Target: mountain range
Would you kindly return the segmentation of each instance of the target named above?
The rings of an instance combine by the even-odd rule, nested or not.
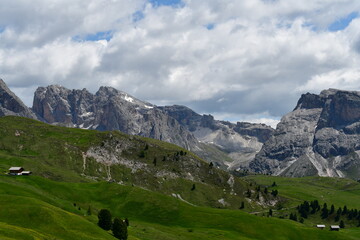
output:
[[[11,115],[22,116],[39,120],[49,124],[86,129],[94,129],[103,131],[112,130],[119,130],[128,134],[152,138],[176,144],[195,153],[204,159],[226,170],[240,172],[244,170],[267,174],[296,177],[317,175],[322,176],[360,178],[360,96],[359,92],[331,89],[322,91],[319,95],[308,93],[301,96],[295,109],[283,117],[275,130],[263,124],[257,124],[242,122],[234,123],[216,120],[210,115],[200,115],[187,107],[177,105],[161,107],[138,99],[126,93],[110,87],[101,87],[94,95],[85,89],[79,90],[71,90],[58,85],[38,88],[34,95],[33,108],[28,108],[9,89],[4,82],[0,79],[0,115]]]

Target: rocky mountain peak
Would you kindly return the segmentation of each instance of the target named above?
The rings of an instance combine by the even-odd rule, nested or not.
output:
[[[104,95],[109,97],[115,95],[119,94],[122,92],[112,87],[106,86],[101,86],[98,91],[97,91],[95,95],[99,96]]]
[[[30,118],[37,119],[36,115],[11,91],[7,86],[5,82],[1,79],[0,80],[0,116],[8,115],[12,115],[26,117]]]
[[[325,98],[320,95],[320,96],[315,94],[309,93],[305,93],[307,94],[302,94],[294,110],[301,109],[307,109],[318,108],[322,108],[325,102]]]
[[[346,91],[334,89],[323,90],[319,95],[309,93],[303,94],[294,110],[283,117],[278,125],[275,133],[263,146],[260,152],[256,155],[255,160],[250,163],[250,167],[256,171],[278,175],[293,176],[307,176],[312,175],[346,177],[360,177],[360,92],[352,91]]]
[[[184,128],[174,119],[164,113],[154,105],[140,100],[126,93],[111,87],[100,87],[96,94],[92,94],[85,89],[81,90],[70,90],[60,86],[52,85],[51,86],[38,88],[35,94],[33,107],[34,111],[42,117],[48,123],[88,129],[107,130],[119,130],[128,134],[144,136],[174,143],[189,149],[197,146],[197,142],[194,136]]]

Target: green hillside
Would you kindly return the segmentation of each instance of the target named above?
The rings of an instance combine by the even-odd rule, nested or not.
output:
[[[360,183],[349,179],[341,178],[317,177],[292,178],[271,176],[257,175],[244,177],[247,181],[258,184],[263,188],[268,187],[269,191],[277,189],[281,196],[287,199],[287,201],[283,203],[283,209],[278,209],[274,208],[274,215],[279,217],[288,215],[291,213],[295,213],[299,214],[296,207],[306,201],[310,202],[311,201],[317,200],[322,208],[325,202],[330,211],[330,205],[334,205],[335,211],[328,218],[324,219],[321,218],[321,210],[315,214],[309,214],[308,218],[304,219],[304,224],[310,226],[321,223],[329,225],[331,224],[338,225],[341,219],[344,221],[347,227],[359,227],[360,223],[359,214],[356,218],[349,219],[348,214],[341,214],[339,221],[335,221],[336,212],[339,208],[343,209],[345,205],[349,210],[354,209],[360,210]],[[272,186],[275,182],[276,186]]]
[[[192,206],[174,198],[157,193],[147,191],[137,187],[124,186],[114,183],[101,182],[97,183],[80,183],[58,182],[34,176],[0,176],[1,209],[0,214],[0,233],[1,239],[49,239],[114,239],[111,235],[96,226],[96,213],[100,208],[109,208],[114,216],[131,219],[129,229],[130,239],[272,239],[357,239],[360,233],[360,229],[346,229],[339,232],[333,232],[307,227],[299,223],[281,219],[255,216],[239,211]],[[85,216],[89,205],[93,211],[91,216]]]
[[[202,160],[190,152],[174,145],[152,139],[131,136],[118,132],[101,132],[52,126],[33,120],[17,117],[0,117],[0,239],[115,239],[112,234],[97,227],[97,214],[100,209],[105,208],[109,209],[114,217],[126,218],[130,219],[129,239],[153,240],[219,239],[359,239],[360,228],[348,225],[339,232],[331,232],[327,230],[318,230],[312,226],[320,219],[316,216],[311,217],[302,224],[288,219],[288,214],[304,201],[316,199],[340,206],[346,204],[350,208],[360,208],[359,204],[360,188],[357,182],[344,179],[316,178],[289,179],[266,176],[250,176],[243,178],[234,177]],[[34,173],[30,176],[9,176],[7,172],[10,166],[21,166]],[[268,217],[269,208],[274,209],[274,217]],[[271,194],[271,190],[279,190],[278,197]],[[90,206],[92,215],[86,214]],[[276,180],[277,186],[270,186]],[[244,209],[239,209],[244,202]]]
[[[110,181],[129,186],[137,186],[169,195],[177,194],[178,197],[197,205],[225,208],[238,208],[244,199],[243,193],[247,190],[248,184],[244,181],[214,167],[186,150],[175,145],[148,138],[127,135],[117,131],[103,132],[52,126],[36,121],[24,118],[8,116],[0,118],[0,171],[5,172],[12,166],[21,166],[31,171],[36,175],[59,181],[76,182]],[[252,204],[248,206],[255,209],[262,208],[256,204]],[[220,203],[218,199],[224,199],[224,204]]]

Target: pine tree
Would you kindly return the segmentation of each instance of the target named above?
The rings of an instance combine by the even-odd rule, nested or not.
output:
[[[125,222],[120,219],[116,218],[115,218],[113,223],[112,226],[112,230],[114,237],[115,237],[121,240],[126,240],[128,238],[127,227]]]
[[[339,209],[337,211],[337,215],[340,215],[342,212],[342,210],[340,206]]]
[[[244,201],[242,201],[241,204],[240,209],[244,209],[245,205],[244,207]]]
[[[347,206],[345,205],[343,209],[342,214],[343,215],[347,214],[348,210],[347,211]]]
[[[91,205],[90,207],[89,205],[87,212],[87,216],[93,215],[92,214]]]
[[[121,231],[121,220],[117,218],[115,218],[113,223],[112,226],[112,232],[114,236],[115,237],[119,239],[120,239]]]
[[[329,212],[327,208],[327,204],[325,202],[323,207],[321,216],[323,220],[324,219],[327,218],[329,216]]]
[[[194,191],[196,189],[195,184],[193,184],[191,190],[192,191]]]
[[[339,225],[341,229],[342,228],[345,228],[345,225],[343,220],[341,220]]]
[[[105,230],[110,230],[112,226],[112,217],[110,211],[106,209],[101,209],[98,215],[98,226]]]
[[[310,205],[312,209],[310,213],[313,214],[318,210],[319,205],[318,200],[313,200],[315,201],[311,201]]]
[[[273,187],[277,186],[275,180],[272,185],[272,187]]]
[[[332,203],[331,208],[329,213],[330,215],[333,214],[335,212],[335,208],[333,204]]]

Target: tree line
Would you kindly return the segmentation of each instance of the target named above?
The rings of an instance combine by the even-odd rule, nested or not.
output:
[[[339,222],[340,227],[344,228],[345,226],[344,220],[354,221],[358,222],[357,226],[360,227],[360,210],[356,209],[348,209],[346,205],[342,207],[338,207],[337,211],[333,203],[329,208],[327,203],[324,203],[321,207],[318,200],[314,200],[309,202],[305,201],[301,204],[297,206],[298,213],[299,213],[301,218],[306,219],[310,215],[316,214],[320,214],[321,218],[329,220],[333,218],[335,222]],[[296,214],[292,214],[293,220],[297,220]]]

